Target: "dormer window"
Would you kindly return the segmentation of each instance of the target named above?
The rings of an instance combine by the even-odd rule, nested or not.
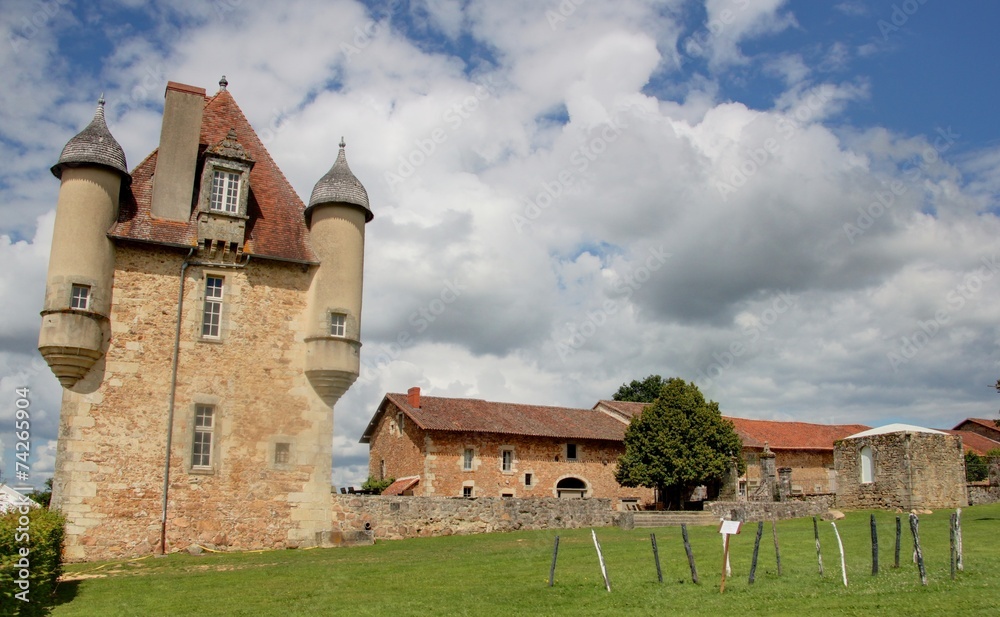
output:
[[[215,169],[213,177],[212,191],[210,205],[210,210],[224,212],[232,214],[238,213],[239,209],[240,183],[241,175],[238,173]]]

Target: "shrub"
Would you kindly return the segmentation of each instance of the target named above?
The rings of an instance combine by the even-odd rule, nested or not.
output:
[[[0,517],[0,615],[32,616],[48,614],[58,579],[62,571],[62,552],[65,520],[60,513],[42,508],[32,508],[25,514],[15,510]],[[24,570],[27,574],[26,580],[20,576]],[[27,517],[27,526],[22,524]]]
[[[987,459],[969,450],[965,455],[966,476],[967,482],[977,482],[987,479],[988,475],[988,470]]]
[[[390,479],[377,480],[370,476],[362,486],[363,490],[369,491],[373,494],[380,494],[394,482],[394,479],[388,478]]]

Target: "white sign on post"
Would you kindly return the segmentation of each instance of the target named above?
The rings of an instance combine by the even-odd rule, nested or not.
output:
[[[728,535],[739,534],[741,528],[742,522],[737,520],[738,521],[732,521],[723,520],[721,523],[719,532],[724,535]]]

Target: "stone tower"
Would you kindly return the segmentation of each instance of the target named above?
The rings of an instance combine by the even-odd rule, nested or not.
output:
[[[364,228],[372,216],[366,191],[348,168],[343,144],[332,168],[317,184],[308,208],[290,186],[228,90],[224,77],[214,95],[200,87],[168,82],[159,146],[128,174],[123,151],[107,129],[101,104],[91,124],[67,144],[52,171],[61,181],[39,349],[64,387],[52,503],[67,516],[65,556],[71,560],[102,559],[182,549],[194,543],[218,550],[316,545],[327,540],[332,526],[330,506],[333,420],[331,407],[358,377]]]
[[[101,97],[92,122],[65,145],[58,161],[50,170],[61,180],[39,340],[39,350],[64,388],[72,388],[103,355],[110,334],[109,323],[115,256],[115,247],[106,234],[117,218],[121,187],[131,183],[123,150],[107,129],[104,115],[104,101]]]

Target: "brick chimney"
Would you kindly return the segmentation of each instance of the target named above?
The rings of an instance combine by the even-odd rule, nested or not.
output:
[[[407,396],[407,403],[410,407],[415,408],[420,408],[420,387],[412,387],[408,389]]]

